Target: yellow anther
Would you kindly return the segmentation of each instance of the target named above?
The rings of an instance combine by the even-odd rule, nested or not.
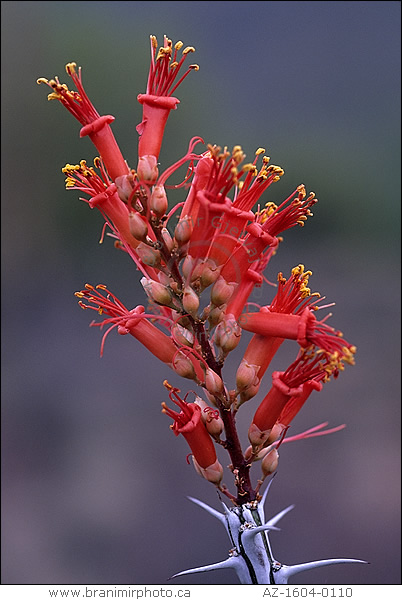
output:
[[[176,50],[180,50],[183,46],[184,45],[183,42],[180,41],[176,42],[176,43],[174,47]]]
[[[170,391],[171,391],[175,388],[166,380],[164,380],[163,383],[164,387]],[[163,403],[161,404],[166,406],[165,403]]]
[[[175,61],[173,62],[169,65],[170,70],[171,69],[176,68],[178,66],[178,62],[177,61]]]
[[[242,170],[246,172],[253,172],[254,175],[257,175],[258,171],[258,170],[255,165],[251,163],[246,163],[248,164],[243,165]]]
[[[300,184],[296,189],[299,194],[299,196],[301,195],[303,199],[306,195],[306,192],[304,184]]]
[[[299,264],[291,270],[292,275],[295,276],[300,275],[304,273],[304,266],[303,264]]]
[[[190,69],[194,69],[192,70],[198,71],[200,67],[199,66],[198,64],[192,64],[191,66],[190,64],[188,68]]]
[[[97,284],[96,287],[96,289],[100,289],[102,290],[107,291],[107,289],[106,285],[102,284]]]
[[[95,290],[94,286],[90,284],[86,283],[84,287],[87,289],[92,291]]]
[[[284,174],[284,170],[279,166],[274,165],[270,165],[268,168],[269,171],[279,176],[283,176]]]
[[[71,75],[76,73],[76,68],[77,66],[75,62],[71,62],[66,64],[65,69],[68,75],[72,76]]]
[[[42,77],[37,79],[37,84],[45,83],[43,84],[49,84],[49,80],[45,78]]]
[[[265,149],[260,147],[260,148],[257,149],[255,153],[256,156],[260,156],[258,155],[265,153]]]
[[[155,49],[158,47],[158,44],[156,36],[151,35],[150,38],[152,47]]]
[[[56,92],[51,92],[53,93],[48,94],[47,98],[49,101],[52,100],[58,100],[62,97],[61,96],[60,94]]]
[[[184,55],[186,55],[191,52],[195,52],[195,48],[190,46],[189,46],[185,48],[182,53]]]
[[[87,309],[88,307],[81,301],[78,302],[78,303],[81,308],[83,309]]]
[[[165,56],[170,56],[171,54],[171,48],[160,47],[156,59],[156,60],[160,60],[165,58]]]
[[[68,162],[62,170],[62,172],[64,172],[80,170],[80,166],[76,164],[77,165],[68,164]]]
[[[98,311],[97,311],[99,315],[102,315],[103,313],[103,308],[99,307]]]
[[[74,295],[79,298],[83,298],[86,296],[82,293],[84,292],[75,292]]]

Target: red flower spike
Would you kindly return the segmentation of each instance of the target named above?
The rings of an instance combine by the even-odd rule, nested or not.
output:
[[[170,398],[181,410],[177,412],[169,408],[166,403],[162,403],[162,412],[171,417],[175,421],[171,427],[175,435],[182,434],[191,448],[192,453],[198,464],[201,468],[206,469],[215,463],[217,459],[215,448],[212,440],[204,425],[201,415],[201,409],[196,403],[188,403],[180,398],[178,394],[179,390],[164,382],[165,387],[170,390]]]
[[[50,81],[44,78],[39,78],[36,82],[47,84],[53,91],[48,96],[48,100],[57,99],[83,126],[80,132],[80,137],[89,136],[99,153],[112,180],[115,181],[117,177],[129,174],[129,169],[126,162],[123,157],[110,127],[110,123],[114,122],[114,117],[110,115],[100,116],[85,92],[82,82],[81,71],[81,66],[76,71],[76,63],[68,63],[66,66],[66,71],[73,81],[78,91],[70,91],[66,84],[61,84],[58,78],[56,77]]]
[[[138,151],[139,157],[152,156],[158,159],[166,123],[171,110],[176,109],[179,102],[172,94],[191,70],[198,70],[198,65],[190,65],[186,73],[176,82],[177,77],[187,55],[195,49],[191,47],[184,48],[181,59],[177,60],[177,53],[183,46],[182,42],[176,42],[173,53],[172,42],[165,35],[164,46],[157,51],[158,46],[156,37],[151,35],[151,61],[146,94],[140,94],[136,97],[143,107],[142,121],[137,127],[137,131],[140,135]]]

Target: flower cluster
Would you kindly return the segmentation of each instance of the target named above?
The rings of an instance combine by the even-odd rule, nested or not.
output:
[[[166,36],[160,48],[155,37],[151,35],[151,60],[146,93],[137,95],[143,114],[139,126],[138,163],[135,169],[129,167],[120,151],[111,129],[112,115],[100,116],[84,90],[81,69],[71,62],[65,68],[77,91],[72,91],[57,79],[38,79],[52,89],[48,99],[57,99],[81,123],[80,137],[89,136],[99,155],[89,167],[85,160],[63,167],[67,188],[79,191],[91,209],[98,208],[117,248],[129,254],[136,266],[149,305],[129,309],[104,285],[87,285],[76,294],[81,308],[94,310],[104,319],[91,323],[106,329],[102,339],[101,353],[106,335],[114,329],[121,335],[130,334],[174,372],[199,387],[202,398],[197,394],[192,402],[180,396],[180,390],[165,381],[164,386],[175,409],[162,402],[162,412],[172,419],[171,429],[176,436],[182,435],[189,445],[195,470],[228,497],[236,507],[250,506],[260,500],[259,489],[264,479],[275,471],[278,465],[278,446],[283,442],[291,422],[313,391],[320,391],[325,383],[354,361],[355,347],[316,314],[324,307],[321,296],[309,289],[310,272],[299,263],[287,277],[278,273],[275,295],[267,305],[258,306],[249,301],[254,288],[267,281],[264,272],[277,251],[284,232],[296,226],[304,226],[318,200],[301,185],[279,205],[262,200],[263,193],[285,173],[282,168],[271,163],[263,148],[258,148],[252,161],[248,163],[241,147],[236,145],[232,150],[213,144],[205,144],[200,137],[191,138],[183,157],[160,173],[159,156],[166,123],[171,111],[177,108],[179,101],[173,94],[196,65],[183,66],[194,48],[172,43]],[[248,430],[249,446],[243,451],[236,427],[236,414],[243,404],[253,399],[261,390],[264,397],[255,403],[255,411]],[[264,377],[273,357],[284,340],[294,340],[296,349],[294,362],[282,371],[272,372],[270,385]],[[239,358],[235,382],[231,385],[224,379],[223,368],[228,355],[235,351],[242,336],[252,334],[243,356]],[[187,170],[181,185],[187,189],[186,201],[169,207],[167,192],[169,178],[184,166]],[[215,451],[220,447],[228,452],[235,489],[234,495],[223,481],[226,475]],[[334,431],[318,427],[294,438],[301,439]],[[253,484],[251,465],[261,460],[261,472]]]

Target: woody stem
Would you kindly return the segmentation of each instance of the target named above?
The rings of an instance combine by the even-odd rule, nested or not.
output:
[[[226,438],[223,444],[230,456],[232,464],[232,471],[235,475],[235,482],[237,489],[237,504],[240,505],[250,502],[256,499],[257,495],[251,484],[250,475],[250,465],[244,457],[241,446],[236,427],[235,416],[231,406],[226,406],[220,397],[214,397],[220,412],[224,427]],[[207,333],[202,322],[191,319],[194,332],[201,347],[202,353],[209,367],[221,377],[222,364],[216,361],[209,341]]]

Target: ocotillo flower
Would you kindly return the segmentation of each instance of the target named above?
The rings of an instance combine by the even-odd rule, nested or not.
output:
[[[123,157],[110,127],[115,118],[110,115],[100,116],[85,92],[82,82],[81,67],[76,70],[77,64],[72,62],[66,65],[66,71],[73,81],[78,91],[70,91],[66,84],[61,84],[58,78],[48,80],[44,78],[39,78],[36,82],[47,84],[53,91],[48,96],[49,101],[55,99],[60,101],[63,106],[80,122],[83,127],[80,131],[80,137],[84,137],[88,135],[100,154],[110,177],[114,182],[119,176],[128,175],[129,169]]]
[[[61,170],[66,176],[66,188],[76,190],[89,195],[89,199],[83,199],[88,203],[91,208],[98,208],[120,241],[127,244],[134,249],[138,246],[139,242],[132,234],[130,224],[130,213],[127,207],[121,200],[117,192],[117,187],[109,178],[100,160],[95,158],[94,163],[98,170],[98,173],[94,167],[89,167],[83,159],[79,165],[74,165],[68,164]]]
[[[143,114],[141,123],[136,128],[140,136],[138,152],[139,156],[137,171],[141,180],[150,183],[154,183],[158,175],[157,162],[161,146],[166,123],[171,110],[176,109],[179,101],[173,94],[183,80],[191,70],[198,70],[198,65],[190,65],[184,75],[177,82],[176,80],[187,55],[194,51],[194,47],[187,47],[182,50],[182,57],[178,59],[178,53],[183,46],[183,42],[177,42],[174,46],[174,52],[172,46],[172,41],[165,36],[163,47],[158,48],[157,38],[151,35],[151,60],[146,93],[137,95],[137,99],[143,105]]]
[[[171,409],[163,401],[162,406],[162,412],[171,417],[175,421],[170,427],[177,437],[181,433],[191,448],[195,468],[199,474],[212,483],[219,485],[222,479],[223,473],[222,467],[217,459],[215,448],[212,440],[201,417],[201,409],[199,405],[195,403],[188,403],[180,398],[178,394],[179,390],[171,386],[165,380],[164,385],[169,391],[170,399],[181,409],[179,413]]]
[[[315,350],[313,346],[309,348],[301,349],[295,361],[283,372],[276,371],[272,375],[272,387],[260,404],[253,418],[249,431],[249,441],[255,447],[260,447],[266,442],[273,427],[289,402],[296,398],[295,402],[301,406],[314,389],[318,391],[322,388],[322,382],[328,381],[331,376],[336,377],[343,368],[343,356],[336,352],[329,354],[321,350]]]
[[[102,327],[109,326],[102,339],[101,350],[102,355],[106,337],[112,329],[116,328],[121,335],[130,334],[143,344],[151,353],[164,363],[172,366],[178,351],[174,341],[149,321],[155,319],[155,315],[145,313],[145,308],[140,305],[131,310],[127,309],[121,301],[102,284],[99,284],[95,287],[87,283],[84,290],[74,293],[79,299],[79,304],[82,308],[95,310],[98,314],[108,316],[101,322],[92,322],[91,325]]]
[[[265,336],[296,340],[304,348],[314,345],[329,353],[333,352],[337,352],[343,356],[343,361],[354,364],[353,356],[357,348],[345,340],[344,341],[342,332],[336,330],[325,323],[329,315],[322,320],[318,321],[310,308],[306,307],[301,314],[281,314],[268,311],[262,311],[254,313],[243,313],[238,320],[242,329]]]
[[[243,401],[252,397],[257,393],[261,381],[272,359],[285,338],[283,335],[268,335],[258,329],[247,346],[242,362],[238,369],[237,386]],[[305,270],[304,265],[299,265],[292,269],[291,276],[287,280],[280,271],[277,280],[277,292],[270,305],[260,308],[260,314],[273,313],[277,315],[287,314],[297,315],[303,312],[307,307],[311,310],[316,310],[320,295],[316,292],[312,294],[308,284],[311,271]],[[255,314],[246,312],[238,318],[240,325],[245,329],[247,328],[248,318]]]

